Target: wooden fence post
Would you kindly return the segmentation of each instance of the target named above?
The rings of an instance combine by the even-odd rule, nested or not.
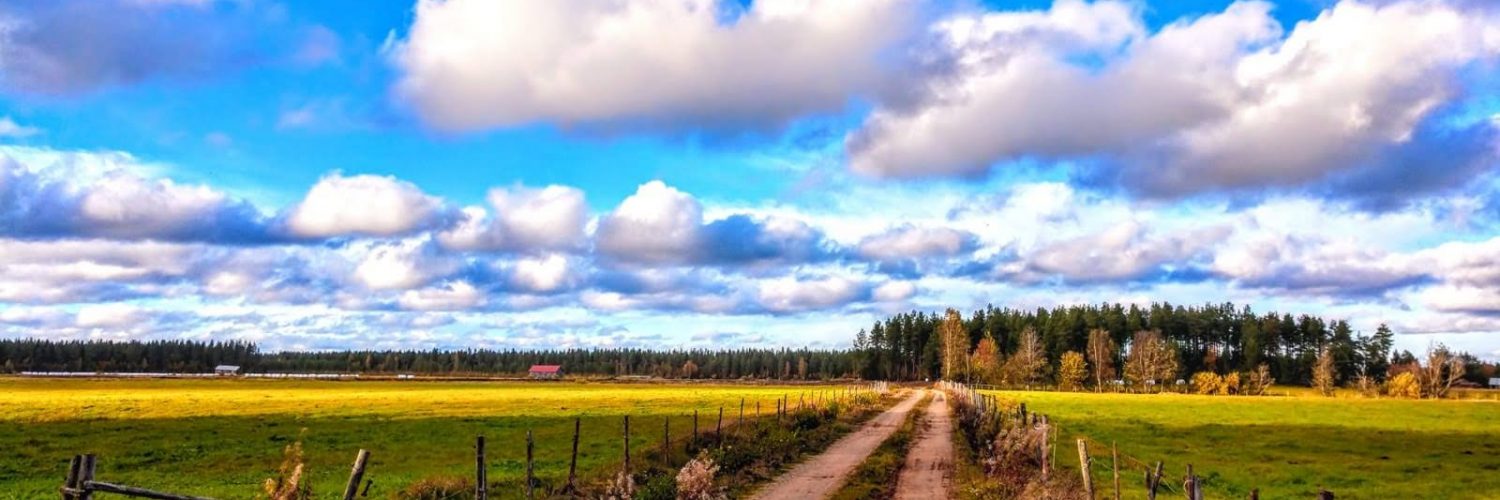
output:
[[[1049,475],[1049,459],[1048,454],[1049,444],[1048,440],[1050,432],[1047,426],[1047,421],[1044,415],[1041,420],[1040,430],[1043,434],[1040,444],[1041,474],[1044,484],[1048,479]]]
[[[1155,500],[1161,478],[1163,463],[1159,460],[1156,464],[1154,473],[1148,469],[1147,476],[1148,500]]]
[[[1252,500],[1259,500],[1259,492],[1258,488],[1253,488],[1250,493],[1249,499]]]
[[[698,429],[699,416],[699,412],[696,408],[693,415],[692,436],[692,442],[697,442],[699,434]]]
[[[629,415],[625,415],[624,418],[623,430],[624,454],[624,467],[626,475],[630,473],[630,436]]]
[[[481,435],[476,437],[476,500],[487,500],[487,473],[485,461],[485,437]]]
[[[1188,500],[1198,500],[1199,496],[1197,492],[1197,480],[1193,473],[1192,464],[1187,464],[1186,469],[1186,473],[1183,485],[1184,489],[1184,493]]]
[[[575,427],[573,435],[567,484],[565,490],[570,494],[576,492],[576,467],[579,438],[581,426],[581,417],[575,417]]]
[[[528,429],[526,436],[526,461],[525,476],[526,486],[525,491],[528,499],[534,498],[533,454],[534,447],[533,432]]]
[[[82,455],[74,455],[70,461],[68,471],[61,492],[62,500],[73,500],[78,497],[72,490],[79,488],[79,477],[82,461]]]
[[[94,482],[96,469],[96,456],[92,454],[84,454],[82,461],[79,482],[80,487],[84,490],[78,497],[79,500],[93,500],[93,493],[89,483]]]
[[[736,433],[742,432],[740,429],[743,425],[745,404],[743,396],[740,402],[738,418],[736,424]]]
[[[1118,462],[1118,455],[1117,448],[1114,442],[1111,443],[1113,478],[1113,494],[1114,500],[1120,500],[1120,480]]]
[[[1085,492],[1089,499],[1093,499],[1095,495],[1094,487],[1090,469],[1091,463],[1091,459],[1088,453],[1086,441],[1082,438],[1078,438],[1076,442],[1079,456],[1081,471]]]
[[[351,474],[348,481],[342,498],[345,500],[354,500],[366,469],[367,464],[370,454],[369,450],[359,449],[356,459],[351,470]]]
[[[715,440],[717,445],[722,446],[723,441],[722,436],[723,406],[719,406],[718,417],[716,425],[715,436]]]
[[[1320,486],[1318,494],[1318,500],[1335,500],[1335,495],[1330,491],[1323,489]]]
[[[669,456],[670,456],[669,447],[669,430],[670,416],[664,416],[663,426],[664,432],[661,448],[663,457],[662,456],[663,463],[670,463]]]

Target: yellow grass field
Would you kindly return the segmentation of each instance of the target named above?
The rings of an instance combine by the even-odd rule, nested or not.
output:
[[[370,497],[383,498],[418,479],[439,475],[472,476],[474,436],[487,436],[491,480],[522,477],[524,466],[524,434],[535,431],[538,478],[556,481],[565,476],[574,417],[582,418],[580,475],[612,470],[621,459],[621,416],[631,415],[633,450],[659,445],[664,419],[669,419],[673,436],[690,434],[693,410],[701,411],[703,429],[711,429],[720,407],[724,407],[726,427],[737,418],[742,397],[751,418],[759,401],[763,413],[773,413],[776,398],[836,390],[843,387],[810,385],[672,384],[636,383],[220,380],[84,380],[0,378],[0,449],[11,450],[0,461],[0,498],[52,497],[62,481],[68,457],[82,452],[99,455],[99,479],[182,493],[231,498],[253,498],[281,460],[283,447],[301,437],[306,452],[308,473],[316,492],[327,496],[340,490],[357,449],[372,450]]]

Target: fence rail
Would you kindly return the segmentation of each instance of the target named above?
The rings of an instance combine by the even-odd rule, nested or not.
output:
[[[72,457],[63,485],[59,489],[63,500],[94,500],[94,493],[107,493],[139,498],[166,500],[215,500],[211,498],[165,492],[95,480],[98,462],[94,454],[83,454]],[[806,409],[822,410],[835,403],[863,403],[888,391],[890,386],[885,382],[873,382],[800,393],[794,405],[789,393],[776,399],[776,423],[791,422],[789,414]],[[372,481],[366,478],[371,452],[361,448],[357,454],[341,499],[350,500],[368,495]],[[475,499],[486,500],[491,492],[488,480],[484,436],[477,436],[475,443]],[[579,491],[576,474],[581,423],[581,417],[575,417],[567,479],[559,494],[576,495]],[[737,433],[745,421],[745,399],[741,398],[738,417],[726,427],[724,420],[724,407],[720,405],[714,425],[713,444],[722,448],[724,432]],[[537,497],[534,469],[534,443],[532,431],[527,429],[525,446],[526,451],[524,489],[526,498]],[[624,415],[622,437],[623,471],[628,474],[631,470],[631,415]],[[665,416],[662,423],[664,430],[661,448],[665,453],[673,444],[668,430],[673,417]],[[694,432],[688,446],[698,442],[699,415],[696,409],[692,415]],[[754,420],[773,417],[760,414],[760,402],[756,400]]]

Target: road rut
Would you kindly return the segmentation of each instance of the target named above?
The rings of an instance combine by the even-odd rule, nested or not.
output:
[[[849,474],[904,422],[907,415],[927,391],[915,391],[911,395],[890,409],[868,421],[860,428],[838,440],[822,453],[796,466],[760,490],[751,499],[822,499],[828,497],[844,484]]]
[[[951,487],[954,468],[953,425],[950,409],[943,392],[937,392],[923,417],[927,424],[910,448],[897,483],[895,500],[944,499],[951,497]]]

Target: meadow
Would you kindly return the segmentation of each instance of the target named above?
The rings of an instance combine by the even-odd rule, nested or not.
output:
[[[1356,397],[1327,398],[1299,390],[1288,396],[1207,396],[1176,394],[1140,394],[996,391],[1002,398],[1025,402],[1030,410],[1048,415],[1058,427],[1057,464],[1077,475],[1076,436],[1091,438],[1095,482],[1107,493],[1110,483],[1109,443],[1116,443],[1122,455],[1144,462],[1165,461],[1164,484],[1175,484],[1179,492],[1186,464],[1193,464],[1208,498],[1246,498],[1253,487],[1260,490],[1262,498],[1312,498],[1321,486],[1335,493],[1339,499],[1380,498],[1495,498],[1500,495],[1500,402],[1480,399],[1448,400],[1369,399]],[[1143,469],[1122,457],[1121,481],[1125,498],[1144,498]]]
[[[670,417],[673,438],[691,434],[693,410],[700,410],[702,430],[712,429],[719,407],[724,407],[726,428],[736,419],[741,398],[746,399],[748,419],[759,401],[764,414],[773,414],[776,399],[834,387],[812,385],[668,384],[638,383],[217,380],[97,380],[0,378],[0,449],[11,451],[0,457],[0,498],[54,497],[72,454],[97,453],[101,480],[187,494],[232,498],[253,498],[280,463],[285,445],[302,440],[309,482],[321,497],[340,492],[357,449],[372,450],[368,476],[374,481],[368,497],[381,499],[422,478],[473,475],[473,437],[486,435],[490,481],[519,483],[524,474],[525,432],[534,431],[537,478],[555,485],[566,477],[574,417],[581,418],[582,436],[579,447],[579,475],[585,477],[611,474],[621,461],[621,415],[631,415],[633,452],[659,446],[664,418]]]

